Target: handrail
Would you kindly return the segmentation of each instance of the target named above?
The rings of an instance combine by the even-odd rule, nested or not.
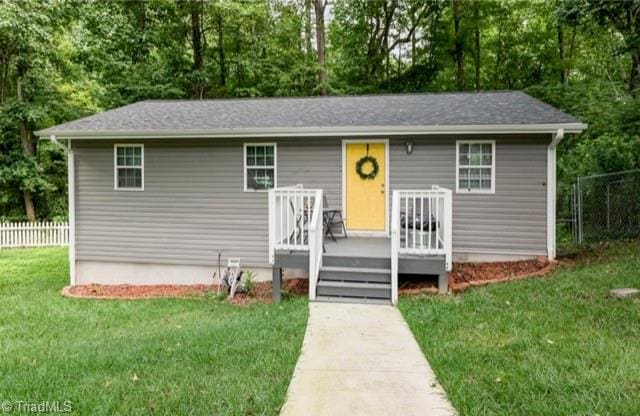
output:
[[[423,255],[444,255],[447,272],[452,269],[452,191],[448,189],[435,185],[429,190],[394,190],[392,197],[391,241],[392,285],[392,303],[397,303],[398,267],[398,260],[399,254]]]
[[[322,265],[323,243],[323,223],[322,219],[323,205],[323,190],[316,190],[315,198],[311,220],[309,226],[309,300],[315,300],[316,296],[316,289],[319,272]]]
[[[317,190],[303,189],[300,185],[290,187],[269,189],[269,214],[269,260],[273,265],[276,250],[288,250],[305,251],[309,250],[309,222],[312,216]]]
[[[268,196],[269,214],[269,256],[270,264],[275,264],[275,254],[276,250],[309,251],[309,295],[311,300],[315,300],[317,280],[322,263],[323,243],[323,190],[317,190],[303,189],[301,185],[290,187],[271,189]]]

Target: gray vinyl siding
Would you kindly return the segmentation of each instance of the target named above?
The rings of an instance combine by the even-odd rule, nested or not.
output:
[[[395,140],[391,142],[390,160],[391,170],[390,180],[392,189],[429,189],[433,185],[439,185],[453,190],[453,250],[457,253],[487,253],[545,255],[547,230],[546,217],[547,188],[546,149],[551,139],[550,135],[508,136],[493,135],[484,137],[471,137],[414,139],[414,151],[410,156],[405,153],[405,141]],[[456,193],[455,141],[464,139],[492,139],[496,140],[495,183],[495,194]]]
[[[129,143],[144,143],[145,191],[114,190],[113,155],[114,141],[73,142],[76,159],[76,259],[83,260],[200,265],[210,265],[215,263],[218,251],[223,251],[223,257],[240,257],[244,265],[263,267],[268,266],[268,217],[266,192],[244,192],[243,159],[243,141],[230,142],[148,140]],[[341,202],[341,141],[335,140],[310,141],[302,148],[293,140],[278,141],[278,185],[283,186],[303,183],[306,188],[320,187],[326,190],[329,205],[339,207]]]
[[[199,265],[213,265],[219,250],[225,257],[240,257],[244,266],[268,267],[268,225],[267,192],[244,192],[243,140],[223,141],[187,140],[130,140],[129,143],[144,143],[145,191],[114,191],[113,154],[114,141],[78,141],[73,143],[76,163],[76,259],[82,260]],[[496,157],[496,195],[454,194],[454,251],[521,252],[544,254],[546,249],[546,145],[550,138],[536,136],[504,138],[491,136],[497,140]],[[263,140],[277,143],[277,179],[279,187],[302,183],[306,188],[323,188],[331,207],[341,207],[342,179],[342,150],[341,139],[308,139]],[[435,184],[455,189],[455,138],[432,138],[414,139],[415,149],[413,155],[406,155],[404,140],[392,139],[390,149],[390,189],[425,189]]]

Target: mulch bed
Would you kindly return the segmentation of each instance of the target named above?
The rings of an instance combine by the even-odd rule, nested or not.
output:
[[[132,300],[158,298],[199,298],[217,295],[217,285],[104,285],[92,284],[88,285],[67,286],[61,291],[64,296],[75,298]],[[271,282],[257,282],[251,295],[239,292],[230,303],[238,305],[244,305],[259,302],[269,303],[272,299]],[[306,295],[308,291],[308,279],[288,279],[283,282],[283,291],[292,295]]]
[[[508,262],[478,263],[457,263],[449,274],[449,287],[454,292],[460,292],[470,287],[500,282],[525,279],[535,277],[543,277],[549,274],[557,263],[548,261],[545,257],[532,260]],[[91,285],[66,286],[61,293],[66,297],[98,299],[129,299],[127,300],[158,298],[195,298],[217,295],[217,285]],[[271,282],[258,282],[250,295],[243,293],[238,293],[230,302],[236,305],[245,305],[257,302],[270,303],[272,299]],[[435,280],[416,279],[402,282],[399,288],[399,295],[437,294],[437,284]],[[308,279],[288,279],[283,282],[283,291],[292,295],[299,295],[306,296],[308,292]]]
[[[536,259],[529,260],[506,262],[478,263],[466,263],[454,264],[454,269],[449,275],[449,283],[450,289],[454,292],[459,292],[471,286],[480,286],[492,283],[526,279],[536,277],[546,277],[555,267],[558,262],[551,262],[546,258],[540,257]]]
[[[455,263],[453,270],[449,274],[449,286],[450,290],[457,293],[473,286],[481,286],[487,284],[546,276],[553,270],[557,263],[548,261],[548,259],[541,257],[536,259],[519,261],[482,263]],[[431,280],[413,280],[402,282],[399,291],[399,295],[437,294],[437,282],[432,278]]]
[[[256,284],[252,294],[248,295],[244,293],[237,294],[230,302],[237,305],[244,305],[257,302],[270,303],[272,302],[272,287],[271,282],[261,282]],[[283,281],[283,292],[287,294],[294,295],[307,296],[308,292],[308,279],[288,279]]]

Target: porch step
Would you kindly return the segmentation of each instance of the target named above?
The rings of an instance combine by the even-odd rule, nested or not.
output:
[[[354,282],[350,281],[335,281],[319,280],[317,288],[317,295],[320,296],[361,298],[374,299],[390,299],[391,295],[391,283],[385,283]]]
[[[323,266],[330,267],[346,267],[369,268],[376,268],[391,269],[391,257],[369,257],[330,255],[326,253],[323,257]]]
[[[387,299],[359,298],[360,297],[346,297],[324,296],[317,296],[315,301],[319,302],[338,303],[350,303],[367,304],[390,305],[391,301]]]
[[[362,282],[385,283],[391,283],[391,270],[383,268],[346,267],[327,267],[323,266],[320,271],[319,278],[320,281],[345,281]]]

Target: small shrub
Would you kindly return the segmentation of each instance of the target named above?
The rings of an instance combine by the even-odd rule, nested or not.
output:
[[[255,288],[256,284],[254,280],[255,278],[255,274],[252,270],[248,270],[243,273],[242,278],[245,290],[248,296],[249,295],[253,295]]]

